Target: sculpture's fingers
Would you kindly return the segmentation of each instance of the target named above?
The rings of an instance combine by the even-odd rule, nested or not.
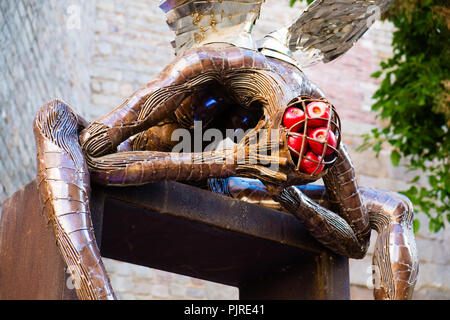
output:
[[[53,226],[58,246],[63,259],[72,275],[77,294],[80,299],[114,299],[115,295],[111,286],[95,240],[89,206],[90,190],[89,173],[79,144],[77,131],[79,123],[77,118],[65,103],[55,100],[42,107],[36,115],[34,126],[34,131],[37,147],[38,171],[37,178],[41,203],[45,216]]]
[[[253,69],[257,70],[268,69],[268,63],[262,55],[255,51],[242,49],[228,45],[223,45],[219,48],[209,46],[188,50],[169,65],[152,81],[138,90],[119,106],[104,116],[95,121],[80,134],[80,141],[86,154],[95,157],[114,152],[117,146],[130,137],[155,125],[177,109],[185,98],[199,88],[213,82],[227,82],[225,74],[235,74],[240,69]]]

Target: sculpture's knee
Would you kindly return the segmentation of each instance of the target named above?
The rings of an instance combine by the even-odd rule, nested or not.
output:
[[[67,104],[60,100],[55,99],[49,102],[42,106],[35,116],[34,127],[50,140],[54,140],[56,138],[56,134],[60,133],[63,127],[65,131],[73,129],[72,130],[76,131],[78,125],[78,121],[77,116],[73,113],[71,109]]]
[[[394,192],[377,190],[360,187],[360,191],[363,197],[363,201],[369,214],[372,228],[374,228],[378,231],[391,223],[404,223],[408,224],[412,223],[413,215],[413,206],[410,200],[404,195]]]
[[[390,211],[391,217],[396,223],[400,223],[411,224],[414,216],[413,210],[413,206],[410,200],[405,196],[398,193],[392,192],[388,195],[390,195],[394,204],[393,210]]]
[[[77,167],[83,166],[84,160],[78,140],[78,135],[79,123],[78,118],[67,104],[60,100],[52,100],[43,106],[36,114],[34,122],[34,133],[36,140],[38,153],[40,150],[49,149],[44,144],[49,142],[53,144],[61,150],[61,152],[68,154]]]

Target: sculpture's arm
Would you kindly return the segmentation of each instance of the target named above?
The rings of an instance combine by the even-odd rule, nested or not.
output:
[[[364,206],[363,207],[354,172],[349,156],[342,144],[339,149],[339,156],[336,163],[324,177],[324,181],[329,201],[332,204],[330,209],[325,208],[313,201],[305,194],[297,188],[293,187],[289,187],[282,190],[280,194],[276,195],[274,199],[280,203],[284,208],[299,218],[308,230],[322,243],[329,248],[338,253],[353,258],[364,258],[368,247],[370,235],[369,217]]]
[[[211,45],[189,50],[177,58],[169,65],[152,81],[138,90],[114,110],[96,120],[80,134],[80,141],[86,154],[91,157],[99,157],[116,151],[117,146],[130,137],[138,133],[142,132],[155,125],[170,115],[194,92],[215,82],[223,82],[226,75],[236,73],[240,70],[263,70],[269,68],[266,60],[259,53],[223,44],[217,46]]]
[[[217,83],[232,91],[237,96],[243,91],[248,90],[249,84],[235,79],[245,76],[246,72],[253,74],[253,70],[265,70],[269,69],[266,59],[257,52],[230,46],[222,45],[220,47],[210,46],[187,51],[163,71],[155,80],[136,92],[120,106],[94,122],[80,134],[80,141],[93,181],[101,184],[116,185],[136,185],[165,180],[201,180],[213,177],[227,177],[236,174],[237,164],[225,160],[234,155],[234,151],[202,153],[178,154],[166,152],[148,151],[116,152],[119,145],[134,135],[147,130],[175,113],[182,104],[197,90],[203,90],[209,85]],[[123,151],[136,150],[129,144],[118,150]],[[261,88],[257,85],[249,86],[256,91]]]

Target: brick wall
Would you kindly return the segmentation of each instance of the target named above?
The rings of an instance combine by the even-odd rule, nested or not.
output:
[[[38,108],[46,101],[55,97],[61,97],[73,106],[76,111],[91,120],[119,105],[130,94],[149,81],[173,59],[173,52],[169,44],[173,37],[167,26],[155,0],[80,0],[76,1],[48,0],[26,0],[8,1],[2,0],[0,4],[0,141],[5,147],[0,150],[0,202],[32,178],[35,173],[32,119]],[[389,148],[384,149],[376,160],[372,151],[359,152],[354,150],[362,141],[360,135],[379,125],[370,109],[371,97],[378,85],[375,79],[370,78],[370,74],[377,70],[379,62],[393,54],[390,46],[392,30],[391,24],[377,22],[358,44],[343,57],[326,65],[319,65],[305,70],[306,74],[321,87],[338,109],[343,121],[344,138],[354,161],[360,185],[396,191],[406,188],[409,175],[402,167],[392,168],[389,158]],[[118,296],[123,299],[237,299],[237,289],[179,275],[105,259],[105,263]],[[421,265],[415,298],[422,299],[450,298],[450,247],[446,244],[450,237],[450,230],[431,235],[423,226],[416,238]],[[272,31],[294,17],[303,5],[297,3],[295,9],[288,8],[288,0],[267,0],[254,34],[258,37]],[[367,287],[373,242],[368,256],[361,260],[351,260],[352,299],[371,299],[371,292]],[[419,215],[422,225],[426,226],[426,219]],[[78,8],[80,23],[76,20]]]

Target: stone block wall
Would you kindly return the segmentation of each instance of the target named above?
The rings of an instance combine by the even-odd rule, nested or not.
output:
[[[90,121],[108,112],[140,87],[153,79],[174,57],[170,42],[173,37],[155,0],[42,0],[24,0],[8,1],[2,0],[0,6],[0,142],[4,147],[0,149],[0,202],[35,176],[35,154],[32,121],[37,109],[48,100],[57,97],[66,101],[79,113]],[[355,152],[362,141],[361,135],[380,125],[370,110],[372,96],[378,86],[378,81],[369,77],[378,68],[379,62],[392,54],[391,46],[392,28],[391,24],[377,22],[367,34],[344,56],[326,65],[320,64],[305,70],[306,74],[324,90],[327,96],[336,106],[343,121],[344,141],[348,147],[356,168],[360,185],[395,191],[406,189],[411,174],[401,167],[391,167],[389,147],[384,148],[377,159],[372,151]],[[120,299],[238,299],[237,289],[179,275],[104,259],[113,285]],[[419,279],[414,299],[450,299],[450,261],[449,228],[438,234],[429,234],[426,229],[426,219],[419,214],[423,226],[416,239],[421,263]],[[257,38],[276,29],[296,16],[304,5],[297,3],[294,9],[288,7],[288,0],[267,0],[254,33]],[[351,260],[352,299],[371,299],[371,292],[366,285],[370,282],[370,269],[374,240],[368,256],[361,260]]]

